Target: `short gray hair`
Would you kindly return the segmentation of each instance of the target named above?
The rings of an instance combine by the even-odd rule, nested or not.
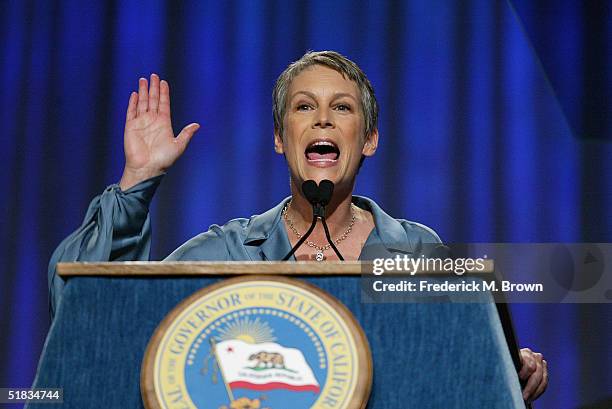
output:
[[[369,135],[377,128],[378,114],[378,106],[373,87],[364,72],[360,69],[358,65],[346,57],[335,51],[308,51],[298,60],[292,63],[281,73],[276,82],[273,92],[273,107],[274,129],[282,138],[284,129],[283,124],[284,117],[287,109],[287,95],[288,89],[293,79],[305,69],[314,65],[322,65],[333,69],[356,83],[361,95],[361,105],[364,116],[365,128],[365,136]]]

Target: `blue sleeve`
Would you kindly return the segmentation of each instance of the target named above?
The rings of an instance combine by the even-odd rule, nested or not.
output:
[[[169,255],[164,261],[226,261],[231,260],[226,241],[226,234],[223,227],[216,225],[212,225],[207,232],[202,233],[186,242]]]
[[[65,281],[56,274],[56,266],[58,262],[74,262],[81,261],[85,262],[118,261],[145,261],[149,259],[151,231],[149,213],[149,206],[154,194],[164,175],[160,175],[142,182],[123,192],[117,184],[111,185],[100,195],[94,198],[90,204],[83,222],[78,229],[61,242],[52,255],[49,265],[48,272],[49,291],[51,316],[53,317],[60,300]]]
[[[434,230],[427,226],[423,224],[411,221],[401,220],[402,225],[404,228],[408,236],[414,240],[415,238],[419,243],[426,244],[441,244],[442,242],[439,236]]]
[[[436,232],[432,229],[425,225],[411,221],[403,220],[399,220],[406,233],[407,240],[405,245],[397,245],[405,253],[413,254],[413,256],[424,255],[429,257],[430,256],[445,254],[447,248],[444,246],[442,241]]]

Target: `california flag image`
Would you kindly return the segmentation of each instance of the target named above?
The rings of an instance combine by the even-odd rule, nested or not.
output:
[[[244,388],[262,391],[276,389],[285,389],[297,391],[310,391],[316,393],[320,392],[320,386],[315,377],[311,368],[306,361],[301,351],[295,348],[287,348],[277,343],[272,342],[256,343],[249,343],[236,339],[230,339],[215,344],[216,354],[225,382],[232,388]]]

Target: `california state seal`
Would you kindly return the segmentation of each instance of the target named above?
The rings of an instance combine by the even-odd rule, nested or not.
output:
[[[146,409],[185,409],[189,408],[244,409],[330,408],[347,409],[365,408],[371,387],[372,363],[368,342],[361,328],[348,309],[331,295],[312,285],[299,280],[275,276],[250,276],[229,279],[203,289],[185,300],[169,313],[156,330],[148,345],[143,362],[141,388]]]

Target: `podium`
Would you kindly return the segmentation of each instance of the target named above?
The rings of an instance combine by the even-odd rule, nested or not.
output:
[[[360,262],[317,263],[247,262],[127,262],[123,263],[67,263],[58,265],[58,273],[67,280],[62,299],[46,340],[33,387],[50,387],[63,388],[64,404],[28,404],[27,408],[48,408],[53,407],[86,409],[143,408],[140,388],[141,366],[147,344],[161,321],[180,302],[202,288],[232,276],[255,274],[278,274],[306,281],[333,295],[350,310],[363,329],[370,345],[373,363],[373,384],[367,408],[375,409],[420,408],[524,408],[519,383],[494,303],[363,303],[361,298],[362,286]]]

